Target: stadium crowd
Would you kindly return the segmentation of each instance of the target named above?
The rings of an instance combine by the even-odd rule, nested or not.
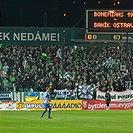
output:
[[[52,90],[57,89],[64,89],[66,88],[72,90],[80,84],[85,84],[92,85],[96,88],[104,92],[107,90],[122,91],[129,88],[125,86],[126,81],[132,81],[131,69],[133,73],[130,62],[131,64],[133,61],[132,50],[130,49],[127,51],[125,47],[92,47],[70,46],[65,46],[64,48],[61,46],[30,46],[10,45],[5,46],[1,46],[0,51],[0,91],[21,91],[25,90],[27,91],[31,89],[31,88],[36,91],[43,91],[48,83],[52,89]]]

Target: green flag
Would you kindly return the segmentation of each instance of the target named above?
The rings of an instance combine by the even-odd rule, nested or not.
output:
[[[0,44],[0,48],[2,48],[2,45],[4,44]]]

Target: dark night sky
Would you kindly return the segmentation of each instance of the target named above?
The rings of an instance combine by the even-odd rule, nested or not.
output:
[[[17,26],[36,27],[40,27],[44,26],[53,27],[74,27],[72,26],[79,27],[84,27],[85,23],[85,9],[133,9],[133,0],[0,0],[0,26]],[[63,14],[67,14],[64,18]],[[120,2],[120,4],[117,3]]]

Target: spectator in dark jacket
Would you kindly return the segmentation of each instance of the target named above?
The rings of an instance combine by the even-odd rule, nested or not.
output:
[[[106,91],[105,97],[106,105],[106,109],[108,110],[109,109],[109,105],[111,100],[111,96],[109,92],[110,91]]]

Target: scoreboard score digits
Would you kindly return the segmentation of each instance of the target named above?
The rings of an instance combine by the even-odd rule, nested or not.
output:
[[[88,30],[88,32],[101,32],[105,31],[112,32],[116,30],[118,32],[120,31],[121,32],[125,30],[132,31],[133,31],[133,10],[86,10],[86,27]],[[88,29],[89,28],[91,29]]]

